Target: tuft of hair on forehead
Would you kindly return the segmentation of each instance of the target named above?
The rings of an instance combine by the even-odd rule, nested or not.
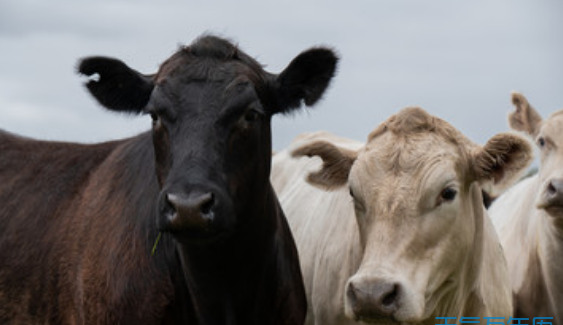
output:
[[[227,39],[212,35],[203,35],[199,37],[187,47],[183,47],[182,49],[197,57],[204,57],[222,60],[226,60],[239,59],[239,51],[238,46],[231,41]]]
[[[435,119],[425,111],[419,107],[407,107],[398,113],[388,121],[388,129],[395,133],[417,133],[423,131],[434,131],[436,128]]]
[[[238,61],[249,68],[246,72],[250,72],[249,77],[259,79],[264,72],[261,64],[238,48],[238,46],[231,41],[227,39],[212,35],[204,34],[198,38],[189,45],[183,45],[169,58],[161,64],[159,71],[156,76],[157,83],[167,77],[173,76],[180,67],[191,65],[190,72],[194,78],[198,79],[213,78],[214,72],[212,72],[216,62]]]
[[[420,107],[408,107],[403,109],[378,126],[368,137],[368,142],[389,131],[398,136],[403,137],[408,137],[414,134],[427,132],[438,134],[455,143],[472,145],[472,143],[455,128],[445,121],[429,114]]]

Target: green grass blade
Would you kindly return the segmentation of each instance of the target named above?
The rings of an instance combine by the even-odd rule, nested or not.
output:
[[[154,255],[156,251],[157,245],[161,237],[162,233],[160,231],[156,239],[151,252],[151,257],[154,256]]]

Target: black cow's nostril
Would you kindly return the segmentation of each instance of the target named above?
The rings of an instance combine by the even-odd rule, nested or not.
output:
[[[172,203],[170,199],[171,195],[170,194],[166,194],[164,197],[164,203],[161,207],[161,212],[175,213],[176,212],[174,204]]]
[[[208,193],[208,197],[204,198],[201,203],[200,210],[203,215],[209,215],[212,211],[212,209],[215,203],[215,198],[213,194],[214,193]]]

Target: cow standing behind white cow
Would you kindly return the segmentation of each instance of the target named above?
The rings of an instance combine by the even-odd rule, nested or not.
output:
[[[407,108],[390,118],[370,134],[366,145],[322,132],[301,136],[287,149],[273,157],[272,181],[288,218],[298,246],[309,306],[307,324],[355,324],[355,320],[371,323],[414,323],[435,324],[440,322],[436,317],[485,316],[509,318],[512,314],[512,299],[506,264],[499,241],[482,202],[481,187],[487,183],[502,186],[512,182],[531,161],[531,148],[527,141],[514,134],[497,134],[483,147],[474,144],[445,121],[431,116],[419,108]]]
[[[529,318],[540,317],[554,317],[553,324],[563,324],[563,110],[555,112],[549,119],[545,120],[531,107],[523,95],[514,92],[512,100],[517,109],[509,117],[510,126],[515,130],[522,131],[534,138],[541,154],[539,173],[521,182],[499,197],[491,207],[490,213],[497,228],[507,257],[515,300],[515,312],[517,316]]]

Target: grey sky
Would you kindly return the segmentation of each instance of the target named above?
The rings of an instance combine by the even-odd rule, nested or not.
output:
[[[323,129],[362,141],[375,126],[403,107],[417,105],[451,123],[476,142],[482,143],[496,133],[508,130],[506,116],[511,109],[510,94],[512,90],[521,91],[544,116],[563,106],[563,2],[559,0],[484,0],[462,1],[449,0],[427,1],[381,0],[373,1],[168,1],[122,0],[89,1],[79,0],[0,0],[0,128],[27,136],[53,140],[95,142],[133,135],[149,128],[151,118],[122,116],[105,111],[92,100],[81,85],[84,80],[74,73],[77,60],[82,56],[105,55],[119,58],[138,70],[149,74],[181,44],[189,43],[203,32],[212,32],[231,38],[273,72],[279,72],[300,52],[314,45],[328,45],[336,49],[342,58],[337,77],[321,103],[306,112],[287,117],[276,116],[274,126],[274,147],[281,150],[299,133]]]

